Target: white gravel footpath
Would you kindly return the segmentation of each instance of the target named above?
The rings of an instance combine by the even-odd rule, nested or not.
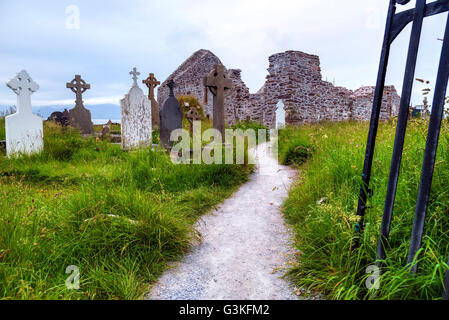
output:
[[[176,264],[162,276],[145,298],[152,300],[295,300],[300,298],[294,293],[295,289],[287,280],[281,278],[294,257],[295,251],[292,247],[292,239],[281,213],[281,207],[296,176],[296,171],[288,167],[282,166],[269,154],[270,147],[268,143],[258,146],[256,151],[258,160],[257,171],[251,175],[249,182],[245,184],[231,197],[210,214],[206,215],[195,226],[202,236],[202,243],[195,244],[189,254],[186,255],[182,262]]]

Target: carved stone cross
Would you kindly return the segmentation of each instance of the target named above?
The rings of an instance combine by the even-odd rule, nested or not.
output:
[[[223,140],[225,136],[225,112],[224,108],[225,98],[225,91],[231,89],[233,85],[232,81],[226,77],[225,72],[225,67],[222,65],[215,65],[214,68],[209,75],[204,78],[204,85],[209,88],[214,96],[213,118],[214,128],[220,131],[221,135]]]
[[[158,81],[153,73],[150,73],[149,77],[146,79],[141,81],[149,88],[149,96],[148,96],[150,100],[154,99],[154,89],[161,84],[160,83],[159,81]]]
[[[160,123],[160,108],[158,103],[155,98],[154,93],[154,89],[161,84],[160,83],[159,81],[158,81],[153,73],[150,73],[148,78],[144,80],[142,80],[142,84],[143,83],[148,87],[149,91],[148,97],[151,103],[152,120],[152,124],[153,128],[158,127],[159,127]]]
[[[76,95],[76,107],[81,106],[83,105],[82,94],[86,91],[91,88],[90,84],[88,84],[82,79],[80,75],[75,75],[75,77],[71,82],[66,84],[66,87],[72,90]]]
[[[170,91],[169,96],[170,97],[172,97],[176,96],[174,94],[174,89],[176,86],[176,85],[173,79],[172,79],[167,83],[167,87],[168,86]]]
[[[74,108],[69,111],[70,120],[70,124],[74,127],[79,128],[82,134],[94,134],[93,124],[91,120],[91,115],[90,111],[85,108],[83,104],[82,95],[84,92],[91,88],[90,84],[88,84],[82,79],[80,75],[75,75],[75,78],[71,82],[66,84],[66,87],[72,90],[76,95],[76,104]]]
[[[128,73],[133,76],[132,78],[134,82],[133,85],[134,86],[138,86],[137,83],[138,76],[142,73],[138,72],[136,67],[135,66],[131,72]]]
[[[190,133],[193,134],[193,125],[194,121],[200,121],[201,119],[201,117],[197,110],[196,110],[193,108],[191,108],[186,114],[185,116],[188,121],[189,121],[190,127]]]
[[[188,121],[190,122],[197,121],[201,120],[201,117],[197,110],[196,110],[192,108],[186,114],[186,119],[190,120]]]
[[[31,79],[31,78],[25,70],[23,70],[17,74],[16,77],[11,80],[7,84],[7,86],[14,91],[17,95],[17,113],[32,113],[31,100],[31,95],[39,89],[39,85]]]

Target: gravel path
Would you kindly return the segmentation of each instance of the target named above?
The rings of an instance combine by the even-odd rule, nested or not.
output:
[[[267,143],[258,147],[256,152],[258,161],[257,171],[250,177],[250,181],[241,187],[236,193],[213,212],[203,217],[196,226],[202,235],[202,242],[195,245],[182,262],[176,264],[162,276],[145,299],[158,300],[287,300],[300,299],[294,292],[294,288],[285,280],[280,278],[284,273],[295,252],[291,244],[291,236],[284,222],[280,208],[288,193],[289,188],[296,176],[296,172],[289,167],[281,166],[266,151],[271,149]]]

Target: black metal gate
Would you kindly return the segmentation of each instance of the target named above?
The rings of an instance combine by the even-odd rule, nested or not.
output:
[[[425,0],[416,0],[416,8],[396,13],[397,4],[402,5],[408,4],[411,0],[390,0],[378,75],[374,99],[363,174],[363,182],[360,193],[357,215],[361,217],[356,229],[363,233],[364,225],[364,218],[367,207],[367,199],[373,195],[370,189],[370,183],[375,145],[378,128],[387,68],[391,44],[410,22],[413,22],[399,110],[397,128],[391,166],[390,173],[377,253],[378,260],[383,261],[386,257],[385,249],[387,246],[394,207],[405,138],[407,124],[409,116],[409,109],[422,28],[424,18],[449,11],[449,0],[439,0],[427,4]],[[408,256],[408,262],[411,273],[416,273],[417,269],[416,256],[421,247],[424,227],[435,164],[440,132],[444,111],[445,99],[449,76],[449,19],[448,17],[440,60],[431,115],[422,172],[416,207],[415,217]],[[449,270],[446,279],[445,297],[449,298]]]

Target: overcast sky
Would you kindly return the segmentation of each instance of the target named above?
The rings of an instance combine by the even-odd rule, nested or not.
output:
[[[321,56],[323,78],[351,89],[375,84],[387,10],[389,0],[231,0],[224,1],[206,0],[130,0],[126,1],[50,0],[0,0],[0,105],[16,104],[15,94],[4,84],[22,69],[26,69],[41,88],[33,96],[33,105],[73,105],[74,94],[64,86],[78,73],[93,87],[85,95],[85,104],[118,103],[133,82],[128,72],[135,66],[145,77],[152,71],[162,83],[186,58],[199,49],[208,49],[215,53],[228,68],[242,69],[242,77],[252,92],[256,92],[264,83],[270,55],[288,50],[297,50]],[[434,83],[442,42],[436,39],[443,37],[447,14],[426,19],[416,76],[430,80]],[[393,47],[387,83],[395,85],[400,93],[410,31],[410,26],[396,41]],[[418,104],[422,101],[419,91],[423,87],[417,83],[412,103]],[[73,6],[79,9],[79,28],[73,28],[75,22]],[[414,5],[414,0],[406,8]]]

